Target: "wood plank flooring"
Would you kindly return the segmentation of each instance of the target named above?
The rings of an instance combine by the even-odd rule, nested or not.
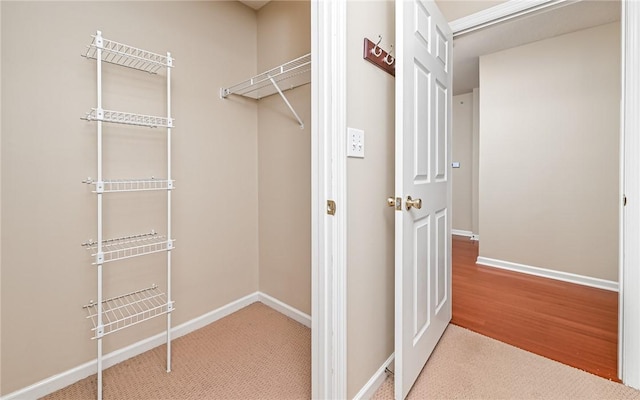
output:
[[[475,264],[478,254],[478,242],[463,237],[453,236],[453,258],[452,262],[453,276],[453,316],[452,323],[509,344],[617,382],[618,304],[618,293],[479,265]]]

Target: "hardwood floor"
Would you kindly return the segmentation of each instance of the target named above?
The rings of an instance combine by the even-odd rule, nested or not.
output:
[[[617,382],[618,304],[618,293],[479,265],[475,264],[478,254],[478,242],[463,237],[453,236],[453,258],[452,262],[453,276],[453,316],[452,323],[509,344]]]

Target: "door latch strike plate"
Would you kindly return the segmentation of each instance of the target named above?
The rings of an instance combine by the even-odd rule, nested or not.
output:
[[[331,200],[327,200],[327,214],[330,215],[335,215],[336,209],[336,205],[335,201]]]
[[[396,198],[392,197],[388,197],[387,200],[387,206],[395,208],[395,210],[397,210],[401,211],[401,208],[402,198],[398,197]]]

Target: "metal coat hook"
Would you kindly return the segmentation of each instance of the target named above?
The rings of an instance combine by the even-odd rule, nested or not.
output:
[[[382,39],[381,35],[378,35],[378,40],[373,49],[371,49],[371,53],[375,55],[376,57],[380,57],[382,54],[382,49],[377,46],[381,43]],[[376,49],[378,50],[376,53]]]
[[[390,50],[386,56],[384,58],[384,62],[388,64],[388,65],[392,65],[394,63],[395,59],[391,54],[393,51],[393,44],[390,45]]]
[[[363,58],[395,77],[395,57],[391,54],[393,51],[393,45],[391,45],[391,50],[388,52],[383,49],[380,45],[383,37],[379,34],[377,44],[365,37],[364,39],[363,54]]]

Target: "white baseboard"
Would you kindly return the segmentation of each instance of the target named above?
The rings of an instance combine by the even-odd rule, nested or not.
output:
[[[570,273],[537,267],[484,257],[478,256],[476,263],[481,265],[503,269],[543,277],[572,283],[591,287],[613,291],[619,291],[617,282]]]
[[[452,229],[451,232],[452,235],[462,236],[465,237],[469,237],[471,241],[472,240],[479,241],[479,235],[474,233],[470,231],[464,230]]]
[[[383,364],[374,374],[369,380],[354,397],[354,400],[368,400],[372,398],[375,393],[382,384],[386,378],[386,373],[385,371],[394,360],[394,352]]]
[[[310,316],[287,304],[265,293],[258,292],[258,301],[259,301],[294,320],[310,328],[311,328],[311,316]]]
[[[472,237],[473,235],[474,234],[470,231],[464,230],[452,229],[451,232],[452,235],[454,235],[468,237]]]
[[[259,292],[255,292],[232,302],[217,309],[172,328],[172,339],[178,338],[205,326],[233,313],[255,302],[260,301],[290,317],[299,320],[290,314],[295,312],[309,319],[307,326],[311,326],[310,317],[275,299]],[[1,400],[12,400],[37,399],[54,392],[98,372],[95,359],[81,365],[33,384],[1,397]],[[103,368],[105,369],[166,343],[166,333],[161,333],[107,354],[103,358]],[[280,311],[287,308],[287,312]]]

